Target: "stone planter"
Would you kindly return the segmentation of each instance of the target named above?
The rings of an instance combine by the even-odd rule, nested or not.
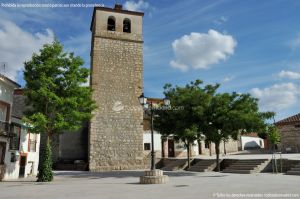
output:
[[[169,177],[167,175],[163,175],[163,171],[161,170],[155,169],[157,170],[149,170],[145,171],[145,176],[141,176],[140,179],[140,184],[163,184],[168,182],[169,181]]]

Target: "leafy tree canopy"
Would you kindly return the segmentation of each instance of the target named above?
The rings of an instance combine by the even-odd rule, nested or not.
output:
[[[267,128],[266,133],[267,131],[267,135],[269,139],[270,143],[274,145],[280,143],[281,138],[280,133],[278,129],[275,125],[269,125]]]
[[[30,108],[26,113],[26,117],[25,120],[33,126],[32,132],[48,133],[50,135],[55,133],[59,133],[65,130],[68,131],[76,130],[81,127],[83,121],[88,121],[91,117],[91,112],[95,107],[94,102],[91,98],[91,90],[87,87],[81,86],[86,83],[89,76],[89,69],[83,68],[81,67],[84,63],[80,57],[75,57],[73,53],[66,53],[63,51],[63,47],[58,41],[54,41],[52,44],[48,44],[43,47],[38,54],[33,54],[32,59],[25,63],[24,77],[26,82],[25,91],[27,102]]]
[[[238,136],[243,132],[263,132],[266,128],[266,120],[272,117],[275,114],[271,112],[259,112],[258,103],[257,105],[258,100],[249,94],[239,94],[235,92],[231,93],[218,93],[219,84],[213,85],[207,85],[203,86],[203,82],[199,80],[194,81],[184,87],[174,86],[170,84],[166,84],[164,88],[164,93],[171,101],[172,108],[168,110],[160,110],[156,112],[158,116],[155,120],[155,128],[164,135],[173,135],[173,137],[183,141],[187,146],[197,140],[204,136],[206,140],[215,143],[216,147],[217,159],[219,154],[219,145],[221,141],[225,141],[231,138],[238,139]]]
[[[160,110],[156,111],[157,116],[154,121],[155,127],[161,134],[168,136],[168,135],[172,135],[175,140],[179,140],[183,142],[187,148],[188,161],[189,159],[190,152],[190,147],[194,142],[196,140],[200,138],[201,134],[199,130],[199,126],[202,122],[205,111],[208,106],[211,99],[216,90],[219,86],[218,84],[214,85],[210,85],[202,86],[203,82],[201,80],[197,80],[188,84],[184,87],[180,87],[178,86],[174,87],[170,84],[166,84],[164,88],[164,94],[170,99],[171,103],[171,109],[165,110]]]

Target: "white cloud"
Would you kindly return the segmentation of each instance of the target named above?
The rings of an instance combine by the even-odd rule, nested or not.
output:
[[[233,80],[235,78],[232,76],[228,76],[224,78],[223,77],[223,82],[229,82]]]
[[[132,11],[140,11],[145,10],[149,8],[149,3],[144,1],[145,0],[139,0],[138,2],[132,1],[126,1],[124,5],[124,9]]]
[[[54,38],[54,34],[52,30],[46,28],[46,33],[38,33],[32,34],[22,29],[18,26],[12,22],[5,20],[0,20],[0,62],[6,62],[7,64],[4,74],[10,78],[16,81],[17,73],[23,69],[24,65],[24,61],[29,60],[34,52],[38,52],[41,47],[46,43],[51,43]]]
[[[205,33],[197,33],[193,32],[189,35],[185,35],[181,38],[177,39],[172,43],[172,47],[175,55],[175,59],[170,62],[170,65],[175,68],[178,68],[184,71],[188,70],[190,66],[196,69],[202,69],[209,68],[210,65],[219,63],[220,61],[225,60],[231,55],[234,54],[234,50],[237,44],[234,38],[230,35],[223,34],[217,31],[213,30],[209,30],[207,34]]]
[[[79,34],[75,37],[71,37],[63,43],[66,51],[70,52],[74,52],[76,56],[78,56],[89,55],[90,49],[90,44],[91,34],[89,33],[85,33],[83,34]],[[88,58],[90,58],[89,56]]]
[[[183,71],[187,71],[189,69],[188,65],[181,63],[177,61],[172,60],[170,63],[170,64],[173,68],[177,68]]]
[[[283,70],[280,72],[279,71],[278,77],[281,78],[285,78],[293,80],[300,79],[300,73],[295,72],[291,71],[287,71]]]
[[[224,16],[221,16],[219,19],[215,20],[214,21],[215,24],[220,25],[228,21],[228,18]]]
[[[228,18],[224,16],[221,16],[220,19],[220,21],[225,22],[229,19]]]
[[[289,42],[288,43],[288,44],[291,49],[295,49],[299,47],[300,47],[300,34],[298,37],[294,39]]]
[[[293,83],[284,83],[280,84],[275,84],[270,87],[262,88],[264,89],[256,88],[251,89],[250,93],[255,97],[259,99],[259,105],[263,110],[274,111],[282,110],[286,108],[288,108],[294,105],[298,102],[298,96],[300,93],[300,87]]]

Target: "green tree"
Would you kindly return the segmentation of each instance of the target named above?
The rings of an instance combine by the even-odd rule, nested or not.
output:
[[[188,166],[190,168],[190,156],[191,146],[195,143],[193,142],[197,140],[201,137],[201,133],[199,130],[199,126],[201,126],[201,120],[203,117],[204,111],[208,105],[211,97],[217,89],[219,85],[208,85],[203,87],[201,79],[194,82],[192,82],[184,87],[180,87],[178,86],[174,87],[170,84],[166,84],[164,88],[164,92],[165,96],[169,98],[171,102],[171,109],[165,110],[158,110],[155,114],[159,116],[155,118],[154,124],[156,129],[164,136],[173,136],[175,140],[183,142],[187,150]]]
[[[90,120],[92,116],[91,113],[95,108],[95,104],[91,97],[92,92],[89,87],[81,86],[86,82],[90,73],[88,69],[81,67],[84,63],[80,57],[75,57],[73,53],[68,53],[64,52],[63,47],[57,40],[52,43],[44,45],[38,54],[34,53],[30,61],[25,62],[25,66],[24,77],[26,82],[25,89],[26,103],[30,108],[25,114],[24,121],[32,125],[31,131],[37,133],[43,133],[46,138],[45,149],[41,151],[43,157],[41,163],[39,170],[38,181],[52,181],[52,175],[51,139],[53,135],[65,131],[73,131],[79,129],[84,121]]]
[[[272,155],[272,168],[273,172],[276,171],[276,174],[278,171],[277,162],[275,154],[276,149],[276,145],[279,143],[280,143],[281,138],[280,133],[277,127],[273,124],[272,125],[268,125],[266,129],[266,133],[269,141],[270,141],[271,145]],[[281,171],[282,173],[282,168]],[[282,166],[282,163],[281,164]]]
[[[51,147],[50,143],[47,143],[45,149],[44,148],[44,153],[42,157],[41,165],[39,165],[38,181],[43,182],[48,182],[53,180],[52,163],[52,158],[51,160],[52,155],[51,151]]]
[[[280,133],[278,129],[275,125],[269,125],[267,128],[267,135],[269,140],[272,145],[276,145],[276,144],[280,143],[281,138]]]
[[[203,82],[199,80],[194,81],[184,87],[174,86],[167,84],[164,88],[164,93],[171,101],[172,109],[167,111],[163,110],[158,111],[159,117],[156,118],[155,123],[155,128],[164,135],[171,135],[185,143],[188,150],[188,161],[189,159],[189,148],[195,140],[199,141],[204,135],[206,140],[215,144],[217,170],[220,170],[219,160],[220,148],[220,143],[229,139],[237,139],[242,130],[245,130],[253,132],[261,132],[266,128],[265,120],[271,117],[272,113],[268,112],[264,113],[260,112],[257,104],[258,100],[254,98],[249,94],[225,93],[217,93],[218,85],[208,85],[202,86]]]
[[[178,131],[174,136],[174,138],[175,140],[183,142],[185,147],[187,150],[187,156],[188,164],[188,168],[190,167],[190,163],[191,149],[192,145],[194,145],[194,141],[197,140],[197,136],[198,130],[196,125],[194,125],[189,128],[187,127],[181,131]]]
[[[260,131],[258,131],[258,135],[257,133],[258,137],[259,137],[263,139],[267,139],[269,137],[268,132],[268,128],[273,125],[267,124],[266,124],[263,129],[262,127]],[[263,115],[264,118],[269,118],[269,119],[273,118],[274,121],[275,113],[276,112],[264,112]]]
[[[217,170],[220,170],[219,158],[220,150],[220,143],[229,139],[237,139],[242,130],[250,132],[259,132],[265,129],[266,124],[265,123],[266,119],[270,119],[269,118],[270,113],[263,113],[259,112],[258,103],[257,105],[258,100],[254,98],[249,94],[238,94],[234,92],[232,93],[220,93],[215,95],[212,99],[204,115],[206,120],[204,127],[203,132],[207,140],[215,144]]]

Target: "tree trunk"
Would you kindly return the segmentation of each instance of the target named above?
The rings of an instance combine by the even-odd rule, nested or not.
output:
[[[225,140],[223,141],[224,145],[224,154],[226,155],[227,154],[226,149],[226,144]]]
[[[200,139],[197,140],[198,146],[198,154],[201,155],[202,154],[202,150],[201,141]]]
[[[190,167],[190,144],[188,141],[187,146],[187,151],[188,165],[188,170]]]
[[[162,158],[165,158],[165,138],[163,137],[161,137],[162,151],[162,155],[161,153]]]
[[[216,167],[217,171],[220,171],[220,165],[219,160],[220,148],[219,147],[220,143],[218,142],[219,143],[215,143],[215,147],[216,157],[216,161],[217,169]]]

